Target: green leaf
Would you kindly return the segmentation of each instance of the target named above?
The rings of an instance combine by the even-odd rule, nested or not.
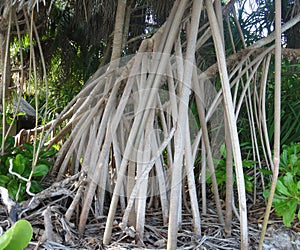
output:
[[[216,169],[215,173],[217,181],[217,184],[220,185],[226,182],[226,171],[222,168],[218,169]]]
[[[13,232],[13,231],[9,229],[9,230],[4,233],[4,234],[0,236],[0,249],[5,249],[9,244],[12,238]]]
[[[277,182],[276,189],[277,191],[287,196],[291,196],[291,195],[286,187],[281,181],[282,180],[278,180]]]
[[[213,162],[215,166],[221,166],[225,167],[226,165],[226,161],[225,161],[221,159],[213,159]]]
[[[47,165],[43,164],[40,164],[36,166],[34,170],[33,176],[44,176],[48,173],[49,169]]]
[[[5,144],[5,151],[8,152],[12,152],[15,147],[14,146],[15,140],[13,136],[10,136],[6,139]],[[0,143],[2,143],[2,134],[0,137]]]
[[[30,191],[34,193],[36,193],[40,192],[44,189],[38,181],[32,180],[31,182],[31,186]]]
[[[222,144],[220,148],[221,155],[222,155],[225,160],[226,158],[226,148],[225,144]]]
[[[296,154],[293,154],[291,155],[290,156],[289,164],[292,166],[295,166],[296,161],[297,163],[298,158]]]
[[[258,171],[265,175],[269,175],[268,176],[272,174],[272,171],[267,169],[263,169],[262,168],[258,169]]]
[[[41,152],[39,156],[42,158],[48,158],[54,156],[56,154],[56,150],[53,148],[51,148],[47,151],[45,151]]]
[[[7,116],[6,115],[6,120],[7,124],[11,125],[13,121],[13,119],[11,117]]]
[[[279,216],[283,216],[284,214],[288,209],[287,202],[286,200],[283,200],[279,202],[274,204],[275,206],[275,210],[277,215]]]
[[[280,161],[282,166],[285,167],[288,165],[288,154],[286,149],[284,149],[281,155],[281,157]]]
[[[10,180],[10,178],[9,177],[4,175],[0,175],[0,186],[5,187],[5,186]]]
[[[283,214],[283,222],[285,225],[285,226],[289,227],[291,226],[291,222],[294,220],[295,216],[295,214],[298,202],[296,199],[292,199],[287,202],[287,207],[289,208],[285,210]]]
[[[25,149],[29,154],[30,155],[32,156],[33,154],[33,148],[34,148],[32,144],[26,143],[22,146],[25,148]]]
[[[265,190],[263,193],[264,198],[267,199],[269,196],[270,190]],[[276,194],[275,193],[275,195],[276,195]],[[274,196],[274,198],[275,198],[275,197]],[[274,200],[273,199],[273,201],[274,201]]]
[[[24,112],[19,112],[15,115],[18,116],[23,116],[27,114]]]
[[[27,246],[31,239],[33,234],[33,230],[31,225],[28,221],[24,220],[18,220],[6,233],[5,231],[4,235],[0,236],[0,249],[11,250],[21,250],[25,248]]]
[[[24,171],[27,164],[27,159],[21,154],[17,154],[15,159],[13,161],[13,172],[15,172],[21,175],[22,175]]]
[[[296,164],[295,168],[294,166],[294,171],[295,175],[296,175],[300,176],[300,162],[299,160]]]
[[[253,178],[254,177],[244,174],[245,186],[245,187],[248,192],[252,192],[253,190],[254,184],[252,180]]]
[[[253,164],[257,163],[255,161],[247,160],[243,160],[242,163],[243,167],[245,167],[249,168],[253,166],[255,165]]]
[[[9,194],[14,200],[16,200],[16,196],[18,192],[19,186],[19,184],[17,180],[16,179],[12,179],[8,184],[7,187]]]
[[[297,195],[297,185],[294,181],[292,173],[288,172],[283,178],[284,185],[286,186],[289,192],[290,193],[295,195],[296,193]]]
[[[283,195],[279,195],[276,193],[275,193],[273,198],[273,202],[274,206],[275,206],[280,203],[285,202],[288,198],[287,196]]]

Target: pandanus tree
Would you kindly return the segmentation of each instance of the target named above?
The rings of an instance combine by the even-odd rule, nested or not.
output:
[[[60,143],[61,147],[51,172],[59,183],[68,175],[81,180],[65,213],[66,222],[72,222],[78,217],[78,232],[83,235],[90,216],[107,216],[103,238],[103,244],[110,244],[116,213],[120,207],[122,211],[122,221],[118,226],[131,237],[143,244],[147,207],[152,207],[155,199],[161,211],[163,224],[168,226],[167,249],[176,249],[178,231],[184,221],[183,212],[185,208],[193,217],[193,232],[201,238],[201,213],[205,214],[207,210],[206,197],[207,191],[206,178],[211,178],[215,209],[219,220],[227,235],[231,236],[232,214],[235,210],[240,224],[240,247],[246,250],[249,242],[248,235],[247,202],[242,159],[237,123],[241,112],[246,111],[250,132],[254,159],[258,162],[254,171],[255,179],[257,168],[268,168],[277,174],[278,164],[272,157],[272,147],[268,137],[265,102],[270,64],[273,54],[280,59],[280,34],[288,30],[300,21],[300,14],[295,15],[282,26],[276,26],[276,51],[273,42],[275,38],[274,33],[247,46],[234,8],[235,0],[222,5],[221,1],[183,0],[174,2],[165,22],[159,24],[153,35],[138,36],[137,52],[128,56],[131,12],[143,1],[132,1],[118,0],[116,6],[114,29],[110,44],[112,48],[109,66],[99,68],[93,76],[89,78],[84,87],[68,104],[55,120],[38,129],[46,132],[39,145]],[[215,171],[214,154],[220,147],[224,138],[226,147],[226,190],[225,211],[222,205]],[[14,4],[4,7],[8,18],[7,31],[11,29],[12,15],[19,10]],[[38,34],[33,19],[27,18],[28,24],[38,43]],[[92,7],[83,2],[82,15],[88,20]],[[33,13],[39,1],[27,1],[29,13]],[[295,51],[284,50],[282,55],[297,56]],[[238,34],[242,45],[237,46],[232,38]],[[201,176],[202,183],[199,191],[195,174]],[[198,156],[201,156],[201,170],[195,168]],[[207,46],[215,56],[207,59]],[[1,54],[2,58],[7,58],[8,46]],[[274,155],[278,158],[278,136]],[[280,90],[277,86],[276,99],[280,99]],[[165,20],[153,17],[153,23]],[[236,182],[237,196],[232,193]],[[3,70],[3,83],[8,70]],[[107,54],[110,54],[110,46],[107,42]],[[232,26],[238,30],[233,36]],[[256,186],[252,194],[256,200]],[[280,111],[280,105],[276,105],[276,112]],[[199,192],[203,203],[200,207]],[[266,167],[261,164],[262,160],[266,161]],[[280,19],[280,10],[276,19]],[[279,81],[278,75],[276,81],[278,87]],[[276,133],[279,133],[278,122]]]

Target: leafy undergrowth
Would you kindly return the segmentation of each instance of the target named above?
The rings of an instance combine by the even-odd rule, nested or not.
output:
[[[284,146],[281,154],[280,161],[280,175],[277,182],[275,196],[274,194],[273,205],[277,215],[283,217],[283,222],[287,227],[291,227],[291,222],[295,220],[295,216],[300,221],[300,211],[298,207],[300,203],[300,143],[293,143],[288,146]],[[269,193],[268,189],[264,194],[265,197],[268,197]]]
[[[20,146],[14,146],[15,141],[13,137],[9,137],[5,142],[5,154],[1,156],[0,167],[0,186],[7,188],[9,193],[10,197],[17,201],[22,201],[26,195],[26,189],[27,181],[32,171],[32,166],[34,151],[34,145],[31,143],[25,143]],[[37,193],[43,190],[44,188],[41,183],[43,178],[48,172],[53,163],[49,160],[57,151],[53,148],[47,151],[45,147],[42,147],[38,160],[33,172],[32,177],[30,181],[30,192]],[[0,145],[2,141],[2,136],[0,134]]]

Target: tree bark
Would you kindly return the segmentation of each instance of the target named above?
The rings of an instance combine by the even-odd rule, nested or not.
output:
[[[231,95],[229,79],[226,64],[226,59],[222,42],[222,38],[220,32],[218,24],[211,0],[205,0],[209,20],[212,32],[220,74],[223,94],[226,118],[227,118],[230,135],[232,142],[232,146],[236,171],[236,175],[238,190],[239,199],[240,217],[241,246],[241,249],[248,249],[248,229],[246,199],[244,178],[242,162],[240,146],[236,123],[236,118],[234,112],[233,100]]]
[[[7,128],[6,119],[6,101],[8,94],[8,88],[10,85],[11,74],[10,55],[10,51],[9,47],[10,41],[11,26],[12,18],[12,10],[10,10],[9,15],[9,20],[8,25],[7,32],[8,33],[4,34],[1,33],[0,37],[1,55],[1,67],[2,75],[1,98],[0,96],[1,102],[1,111],[3,112],[2,119],[2,139],[1,152],[4,153],[4,149],[6,133],[7,131],[6,126]]]
[[[124,25],[125,21],[126,11],[126,5],[127,1],[125,0],[118,0],[118,2],[116,14],[114,32],[113,45],[111,58],[111,62],[114,62],[112,66],[118,66],[118,63],[115,61],[118,60],[120,57],[122,52],[123,36]]]
[[[275,1],[275,61],[275,80],[274,103],[274,156],[273,160],[274,166],[272,184],[269,195],[268,201],[264,218],[262,230],[260,239],[259,244],[259,249],[261,250],[263,244],[264,238],[266,231],[273,200],[274,195],[277,181],[278,177],[280,160],[280,138],[281,104],[281,40],[282,42],[281,33],[281,1]]]
[[[184,70],[183,81],[181,91],[180,101],[179,108],[179,113],[177,124],[178,128],[175,133],[175,142],[174,165],[172,172],[171,192],[170,199],[170,212],[168,232],[168,240],[167,249],[177,249],[178,218],[179,214],[178,207],[182,204],[179,204],[182,184],[182,170],[184,147],[185,143],[186,143],[184,139],[185,135],[188,116],[188,109],[189,97],[191,89],[191,83],[195,59],[195,53],[197,36],[197,32],[190,32],[187,43],[187,50],[186,57],[184,63]],[[193,2],[191,20],[190,31],[198,30],[200,17],[201,12],[203,4],[202,0],[196,0]],[[181,0],[180,11],[184,11],[187,3]]]

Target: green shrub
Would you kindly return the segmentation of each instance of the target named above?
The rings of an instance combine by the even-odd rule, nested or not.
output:
[[[220,149],[221,155],[221,159],[214,159],[214,163],[216,167],[215,172],[217,183],[221,188],[221,189],[225,190],[226,178],[226,148],[224,144],[222,144]],[[248,192],[252,192],[254,186],[253,181],[254,177],[245,173],[244,174],[245,187]],[[242,164],[244,169],[249,169],[253,168],[256,162],[252,160],[243,159]],[[235,170],[233,169],[234,184],[236,185]],[[207,178],[207,183],[210,184],[211,182],[211,177]],[[232,164],[233,168],[234,166],[234,161]]]
[[[13,164],[12,171],[17,174],[25,178],[29,177],[32,170],[32,166],[34,146],[29,143],[25,143],[24,145],[16,147],[14,145],[14,139],[15,138],[11,137],[6,140],[5,148],[5,152],[0,161],[0,186],[7,188],[10,196],[17,201],[22,201],[26,192],[26,181],[22,180],[17,176],[9,173],[10,161]],[[50,167],[52,166],[52,162],[47,159],[52,156],[56,153],[54,147],[47,151],[46,151],[44,146],[39,154],[39,158],[37,164],[34,169],[33,176],[31,180],[31,186],[30,191],[33,193],[37,193],[43,190],[41,183],[42,178],[48,173]],[[2,140],[2,136],[0,136],[0,144]]]
[[[283,148],[280,159],[280,175],[278,179],[274,196],[273,203],[274,208],[277,215],[283,217],[283,223],[288,227],[290,227],[292,222],[295,218],[298,205],[300,202],[300,143],[292,143],[288,146],[283,146]],[[269,195],[269,190],[266,190],[264,194],[266,199]],[[298,220],[300,220],[300,209],[297,214]]]

